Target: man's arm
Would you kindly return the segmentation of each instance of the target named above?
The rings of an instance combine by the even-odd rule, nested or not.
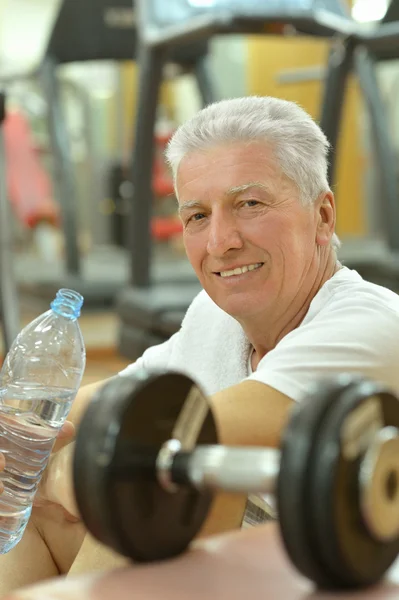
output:
[[[290,398],[271,387],[256,381],[245,381],[237,385],[217,393],[210,398],[210,402],[217,425],[220,443],[235,446],[250,446],[279,447],[283,431],[294,403]],[[199,537],[215,534],[239,528],[243,519],[247,497],[246,495],[220,493],[216,495],[212,508]]]
[[[221,444],[226,445],[276,447],[280,445],[281,435],[287,422],[289,414],[294,405],[293,401],[286,395],[263,383],[253,380],[244,382],[221,391],[210,397],[210,405],[215,416]]]
[[[279,445],[282,431],[286,423],[288,414],[294,403],[288,396],[263,383],[251,380],[243,382],[214,394],[209,400],[216,421],[221,443],[226,445],[253,446],[268,446],[275,447]],[[68,419],[78,426],[84,413],[96,392],[111,379],[107,379],[82,387],[78,393],[68,417]]]
[[[0,556],[0,599],[6,594],[22,586],[34,583],[58,575],[59,571],[48,548],[38,530],[33,515],[29,522],[23,537],[19,544],[8,553],[4,555]]]
[[[399,562],[389,571],[385,580],[379,585],[338,595],[315,589],[315,585],[311,581],[307,581],[291,565],[279,539],[278,526],[269,523],[260,527],[203,540],[177,559],[149,565],[139,565],[105,574],[88,575],[52,581],[25,589],[2,600],[130,600],[134,599],[157,600],[164,598],[176,600],[220,599],[239,600],[246,598],[268,600],[366,600],[393,600],[399,598]]]

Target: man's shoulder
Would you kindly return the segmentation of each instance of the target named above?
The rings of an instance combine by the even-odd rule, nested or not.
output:
[[[344,268],[328,281],[325,287],[324,300],[320,310],[326,309],[330,311],[333,307],[345,307],[349,310],[365,309],[376,310],[381,313],[385,311],[399,317],[399,295],[387,288],[364,279],[355,271]]]

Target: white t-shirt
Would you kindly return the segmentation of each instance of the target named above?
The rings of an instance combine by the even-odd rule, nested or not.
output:
[[[122,371],[120,375],[129,375],[141,368],[175,370],[188,374],[209,395],[247,379],[262,382],[285,394],[295,401],[299,401],[313,382],[346,372],[365,376],[378,381],[399,393],[399,296],[387,289],[363,280],[357,272],[344,267],[325,283],[312,301],[305,317],[299,326],[284,337],[259,363],[255,372],[251,372],[249,358],[251,346],[239,323],[218,307],[203,290],[195,298],[187,311],[180,330],[165,343],[148,349],[137,361]]]

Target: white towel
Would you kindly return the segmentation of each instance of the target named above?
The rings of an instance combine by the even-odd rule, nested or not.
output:
[[[168,362],[168,368],[182,371],[193,378],[202,388],[206,394],[210,395],[240,382],[248,376],[248,360],[250,348],[250,344],[239,323],[219,308],[203,290],[195,299],[185,315],[179,335],[175,339]]]

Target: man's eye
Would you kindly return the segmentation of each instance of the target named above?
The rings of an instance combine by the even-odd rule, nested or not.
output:
[[[198,221],[203,219],[205,215],[202,213],[197,213],[191,216],[190,215],[189,221]]]
[[[259,204],[259,201],[254,199],[250,199],[250,200],[245,201],[245,205],[247,205],[251,207],[255,206]]]

